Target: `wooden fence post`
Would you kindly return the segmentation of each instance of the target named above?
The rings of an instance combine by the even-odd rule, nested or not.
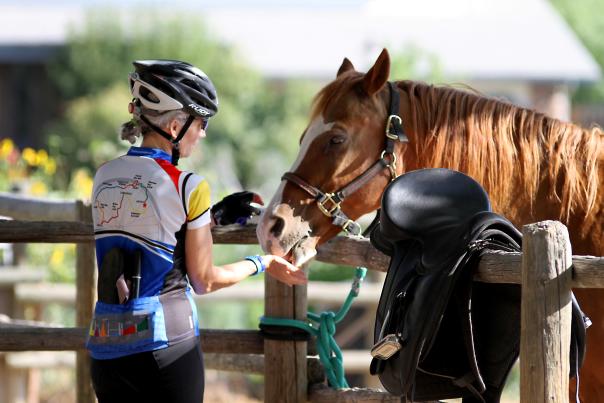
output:
[[[264,386],[265,395],[263,400],[268,403],[299,403],[306,402],[307,396],[307,341],[286,341],[265,339],[264,344],[265,373]],[[306,320],[307,311],[307,285],[290,287],[265,274],[265,316],[291,318]]]
[[[521,316],[520,387],[521,403],[544,402],[568,402],[570,330],[571,326],[571,270],[572,258],[571,247],[567,228],[559,222],[546,221],[523,226],[522,295]]]
[[[95,254],[94,241],[76,244],[76,321],[77,327],[89,328],[96,297],[96,258]],[[78,403],[95,403],[95,395],[92,387],[90,373],[90,359],[87,352],[82,345],[82,349],[77,351],[76,356],[76,398]],[[90,205],[78,200],[76,203],[77,216],[79,221],[92,224],[92,214]]]

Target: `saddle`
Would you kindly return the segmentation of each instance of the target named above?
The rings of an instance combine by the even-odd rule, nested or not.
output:
[[[378,376],[383,386],[391,393],[412,401],[463,398],[463,402],[499,402],[506,379],[520,352],[520,312],[521,290],[518,284],[493,284],[474,282],[473,276],[482,255],[488,251],[521,252],[522,234],[505,218],[492,212],[487,194],[477,182],[462,173],[445,169],[423,169],[402,175],[387,187],[382,198],[380,224],[371,232],[371,242],[375,247],[392,257],[377,309],[370,372]],[[571,343],[571,374],[576,374],[584,358],[586,320],[573,297],[573,321]]]

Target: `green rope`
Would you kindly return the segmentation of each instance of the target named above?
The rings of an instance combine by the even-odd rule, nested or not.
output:
[[[308,321],[281,318],[263,317],[260,318],[260,323],[265,325],[276,326],[286,326],[298,328],[306,331],[317,338],[317,346],[320,360],[324,367],[327,378],[331,386],[338,389],[349,387],[344,375],[342,353],[334,338],[337,323],[341,321],[349,311],[354,298],[358,296],[360,285],[366,274],[367,269],[362,267],[357,267],[351,289],[345,301],[340,310],[336,313],[328,311],[317,314],[308,311],[307,315]],[[318,323],[314,325],[311,321]]]

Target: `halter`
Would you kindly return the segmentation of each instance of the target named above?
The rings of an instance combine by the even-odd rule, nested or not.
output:
[[[404,143],[409,141],[403,129],[402,118],[398,115],[400,100],[399,95],[392,82],[388,82],[390,93],[389,111],[385,128],[386,144],[378,160],[362,173],[342,188],[332,193],[324,192],[307,182],[295,173],[289,172],[284,173],[281,179],[289,181],[295,184],[314,198],[320,211],[328,217],[332,218],[332,224],[341,227],[346,233],[357,236],[361,236],[361,226],[355,221],[349,218],[341,209],[341,205],[345,198],[358,190],[384,169],[388,167],[392,181],[397,177],[396,164],[397,158],[394,152],[394,145],[397,140]]]

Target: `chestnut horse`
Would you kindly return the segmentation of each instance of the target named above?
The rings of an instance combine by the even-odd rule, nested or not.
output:
[[[342,231],[327,215],[341,200],[325,200],[321,210],[316,202],[317,192],[337,192],[382,159],[385,165],[374,170],[371,178],[350,188],[340,206],[342,212],[352,220],[377,209],[383,190],[391,179],[391,175],[428,167],[443,167],[465,172],[481,183],[490,195],[494,211],[504,215],[518,226],[547,219],[558,219],[568,226],[574,254],[604,255],[603,183],[604,179],[604,134],[600,128],[585,129],[501,101],[448,87],[436,87],[413,81],[399,81],[389,85],[390,58],[385,48],[367,74],[356,71],[349,59],[344,59],[335,79],[321,90],[314,100],[310,122],[300,140],[300,152],[290,171],[292,175],[282,182],[256,228],[260,244],[266,252],[287,257],[299,265],[315,256],[317,246]],[[588,333],[587,357],[581,372],[581,396],[584,402],[604,402],[604,289],[576,289],[576,294],[582,307],[594,322]],[[401,117],[406,138],[391,144],[394,148],[384,156],[385,132],[392,122],[390,116],[391,90],[400,96],[400,106],[394,113]]]

